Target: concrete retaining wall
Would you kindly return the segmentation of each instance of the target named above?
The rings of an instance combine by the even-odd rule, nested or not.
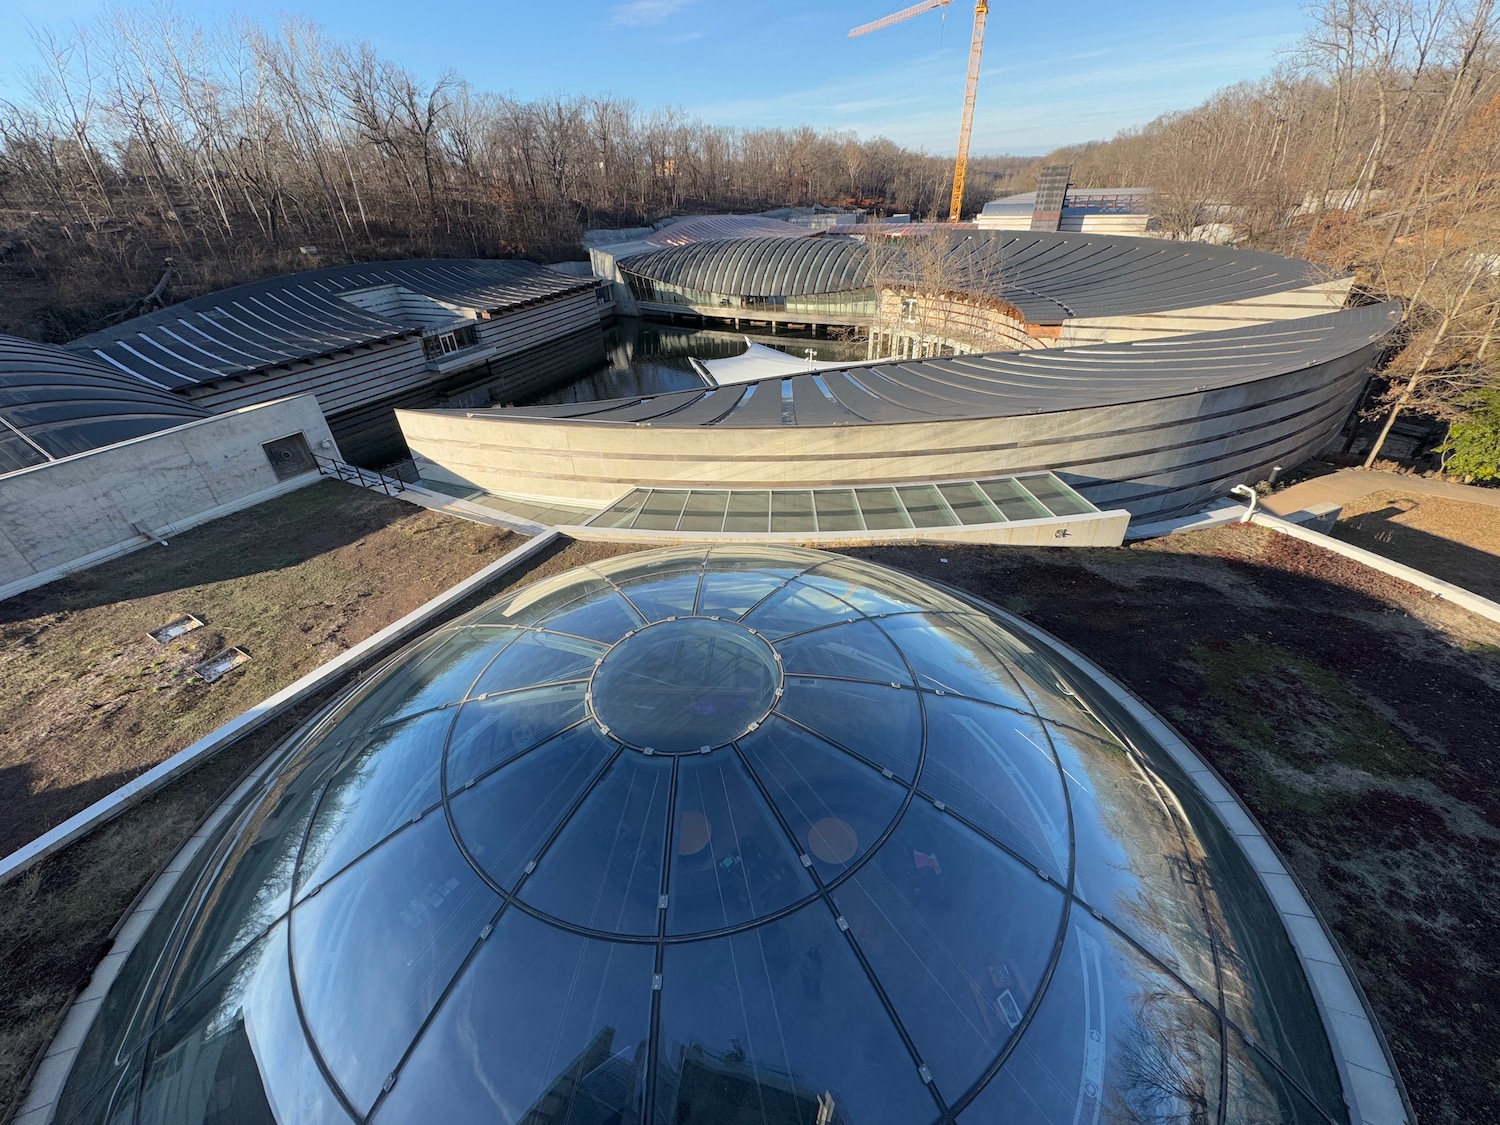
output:
[[[0,477],[0,600],[154,542],[149,535],[165,540],[183,530],[319,480],[315,470],[284,481],[276,476],[262,444],[300,432],[316,454],[337,458],[338,451],[313,394],[301,394],[187,424]]]

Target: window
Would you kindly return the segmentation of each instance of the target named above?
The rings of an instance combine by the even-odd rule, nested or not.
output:
[[[901,298],[901,315],[903,320],[908,323],[915,322],[917,318],[918,306],[918,302],[916,298],[911,297]]]
[[[464,325],[453,330],[435,335],[424,336],[423,341],[424,354],[429,361],[440,360],[447,355],[478,345],[477,328],[472,325]]]

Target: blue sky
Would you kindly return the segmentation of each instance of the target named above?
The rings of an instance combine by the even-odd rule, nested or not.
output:
[[[618,93],[647,108],[675,104],[714,124],[848,129],[949,155],[955,147],[973,8],[968,0],[851,41],[847,29],[905,6],[902,0],[764,0],[757,4],[710,0],[492,0],[415,4],[407,0],[309,0],[287,10],[312,18],[343,39],[366,38],[382,53],[428,79],[449,66],[478,87],[532,97],[555,93]],[[1251,0],[1217,5],[1177,0],[1129,4],[1080,0],[1050,6],[1003,0],[992,5],[973,138],[973,152],[1036,154],[1060,145],[1109,136],[1167,111],[1191,107],[1219,87],[1267,73],[1299,36],[1306,21],[1296,0]],[[0,96],[15,96],[20,68],[31,64],[29,26],[61,31],[96,18],[106,5],[98,0],[0,0]],[[178,0],[179,11],[206,20],[247,11],[263,19],[277,8],[227,0]]]

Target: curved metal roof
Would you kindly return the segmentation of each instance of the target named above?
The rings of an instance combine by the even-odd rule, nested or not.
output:
[[[0,473],[6,473],[152,433],[208,416],[208,412],[170,393],[149,386],[105,366],[53,346],[11,336],[0,336]]]
[[[869,250],[858,240],[842,236],[815,237],[766,237],[700,242],[630,257],[620,264],[626,272],[666,284],[707,292],[751,296],[801,296],[870,288]]]
[[[67,345],[69,350],[94,357],[150,385],[173,389],[254,372],[417,334],[420,330],[339,299],[342,293],[394,284],[436,301],[477,312],[501,312],[594,286],[594,280],[566,276],[527,261],[458,259],[341,265],[258,281],[195,298],[84,337]]]
[[[679,548],[611,559],[506,593],[405,650],[316,729],[291,739],[273,768],[191,858],[134,947],[73,1059],[57,1122],[482,1122],[899,1125],[1127,1121],[1145,1125],[1214,1121],[1324,1125],[1350,1121],[1327,1032],[1283,923],[1236,835],[1154,735],[1089,702],[1109,695],[1104,682],[1054,656],[1038,634],[924,582],[869,563],[807,550]]]
[[[1389,303],[1223,331],[1128,343],[985,354],[846,367],[714,389],[582,403],[503,409],[504,418],[653,426],[657,428],[835,426],[1002,417],[1111,406],[1233,386],[1315,366],[1374,345],[1400,321],[1400,303]]]
[[[1096,234],[990,230],[957,237],[945,258],[944,272],[952,278],[951,287],[1011,304],[1031,323],[1059,323],[1070,318],[1135,315],[1263,297],[1314,284],[1328,276],[1311,263],[1266,253],[1200,243]]]
[[[1260,252],[1190,242],[1077,233],[937,229],[931,236],[951,240],[934,265],[930,248],[907,246],[906,237],[863,245],[856,239],[832,234],[816,240],[742,239],[700,243],[626,258],[621,265],[626,271],[664,283],[710,292],[751,296],[796,296],[870,288],[878,275],[897,283],[973,294],[1013,306],[1029,323],[1056,324],[1071,318],[1141,314],[1264,297],[1314,284],[1327,276],[1309,262]]]
[[[699,241],[759,237],[810,237],[820,232],[782,220],[761,215],[712,215],[680,218],[666,224],[647,237],[646,241],[665,247],[688,245]]]

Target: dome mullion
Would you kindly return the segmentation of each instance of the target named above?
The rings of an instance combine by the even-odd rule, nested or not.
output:
[[[392,1070],[390,1077],[376,1098],[367,1114],[363,1116],[355,1115],[355,1121],[368,1122],[375,1120],[389,1093],[399,1081],[402,1072],[410,1058],[414,1054],[445,1004],[467,971],[478,953],[500,919],[511,906],[510,901],[503,898],[499,907],[483,929],[435,1002]]]
[[[737,619],[742,622],[769,600],[785,590],[801,577],[809,572],[821,563],[815,563],[791,575],[773,589],[769,591],[758,600],[747,608]]]
[[[910,783],[901,781],[886,767],[879,766],[873,761],[859,752],[850,748],[832,736],[819,731],[777,709],[771,712],[780,720],[794,726],[857,761],[862,765],[881,775],[886,780],[895,781],[907,788],[911,788]],[[876,684],[874,686],[889,686]]]
[[[676,812],[680,759],[674,756],[672,760],[667,803],[667,822],[664,836],[662,870],[659,892],[654,959],[654,980],[663,980],[667,921],[667,905],[671,882],[671,863],[675,848],[677,819]],[[653,982],[645,1077],[642,1122],[647,1123],[656,1121],[655,1109],[658,1060],[661,1050],[661,1008],[662,990]]]
[[[299,1025],[310,1055],[323,1079],[336,1099],[349,1115],[352,1121],[362,1121],[364,1117],[355,1107],[353,1102],[335,1077],[312,1033],[298,981],[293,941],[296,910],[294,906],[287,911],[286,958],[289,988]],[[299,882],[303,858],[319,806],[332,778],[323,785],[307,824],[292,875],[291,884],[294,890]]]
[[[515,764],[555,740],[582,726],[593,722],[593,717],[586,715],[559,730],[546,735],[504,761],[475,775],[460,788],[460,792],[489,778],[499,771]],[[447,748],[445,744],[440,781],[440,788],[443,795],[442,802],[446,806],[452,794],[448,786],[447,769]],[[454,728],[450,727],[449,735],[450,739]]]
[[[830,891],[860,869],[885,841],[900,820],[906,806],[892,820],[886,831],[866,852],[859,863],[853,865],[832,883],[825,884],[802,847],[793,830],[737,742],[733,748],[775,818],[798,853],[816,889],[816,897],[822,901],[841,931],[867,980],[911,1058],[912,1063],[937,1105],[941,1123],[952,1120],[952,1112],[938,1090],[910,1035],[839,909],[832,899]],[[907,804],[912,796],[908,788]]]
[[[1074,892],[1077,844],[1073,805],[1065,770],[1046,722],[1039,722],[1060,782],[1068,832],[1068,849],[1064,907],[1053,952],[1039,984],[1012,1038],[955,1105],[955,1113],[962,1113],[994,1077],[1019,1045],[1042,1003],[1063,952],[1076,898]],[[1014,855],[985,831],[958,814],[948,810],[953,815],[982,837],[1008,853]],[[1023,695],[1035,708],[1035,702],[1022,684],[1017,682]]]
[[[443,806],[449,830],[461,854],[484,882],[507,902],[518,897],[530,871],[523,872],[516,882],[514,890],[508,891],[491,875],[471,852],[455,820],[452,810],[452,795],[445,788]],[[530,861],[532,866],[539,862],[546,850],[625,749],[616,742],[614,750],[601,766],[589,777],[573,800],[560,816],[545,840],[538,846]],[[476,783],[511,765],[572,730],[591,723],[591,719],[585,718],[538,743],[524,754],[516,756],[500,766],[475,779]],[[467,784],[461,792],[470,788]]]

